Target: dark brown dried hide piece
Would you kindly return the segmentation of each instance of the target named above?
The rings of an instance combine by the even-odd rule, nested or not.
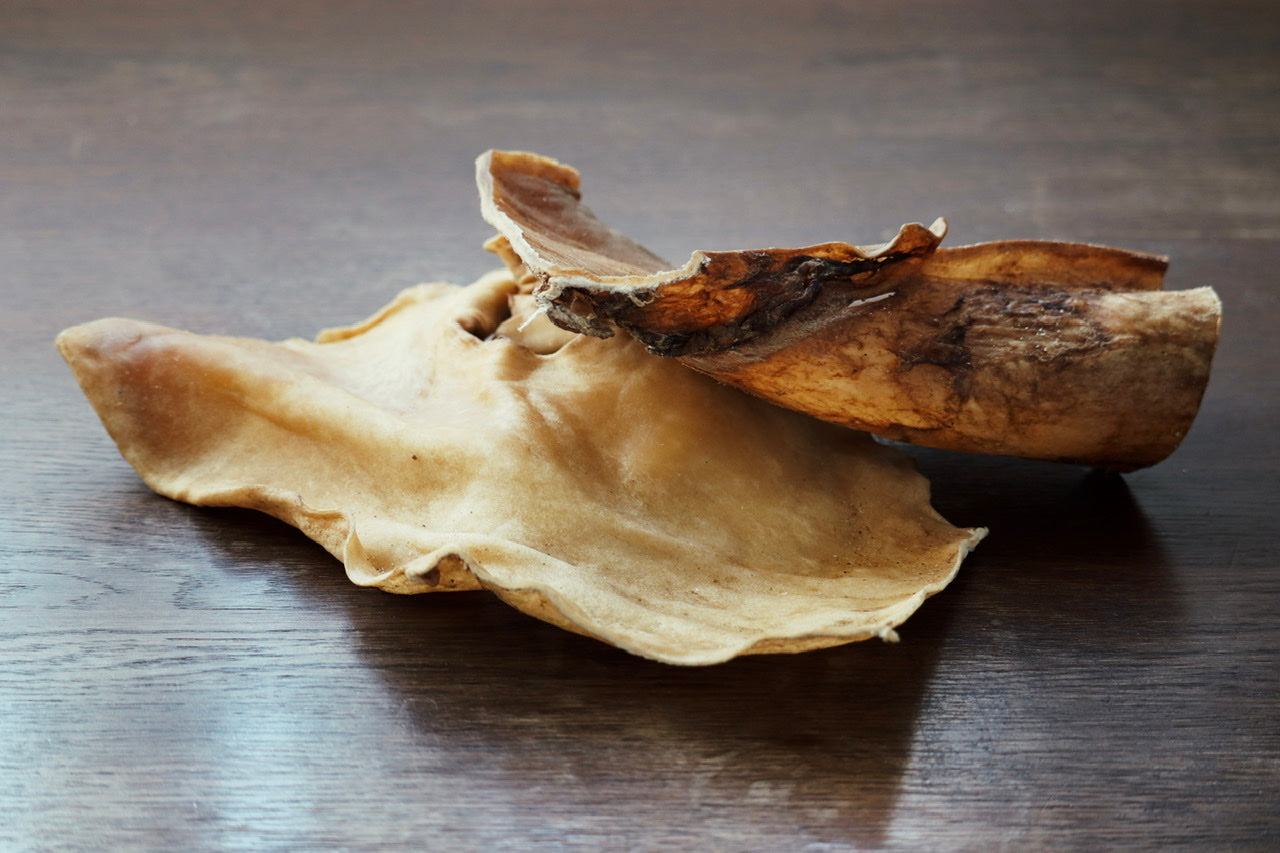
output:
[[[1163,292],[1164,258],[1117,249],[1050,241],[1006,241],[939,249],[946,223],[904,225],[892,241],[872,248],[832,242],[798,249],[695,253],[678,269],[602,223],[581,202],[577,171],[537,154],[493,151],[479,157],[477,171],[483,214],[501,235],[490,243],[514,274],[534,284],[534,295],[557,326],[604,338],[620,327],[654,352],[782,406],[886,437],[944,449],[1011,455],[1130,470],[1157,463],[1177,448],[1199,410],[1219,332],[1221,305],[1212,287]]]

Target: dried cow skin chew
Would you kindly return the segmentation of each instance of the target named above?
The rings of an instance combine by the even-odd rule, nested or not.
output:
[[[945,224],[907,225],[886,245],[866,249],[834,242],[805,248],[731,252],[697,252],[678,270],[603,224],[580,202],[578,173],[552,160],[528,153],[490,152],[479,158],[477,173],[483,213],[504,239],[491,243],[516,274],[528,280],[553,321],[566,329],[606,337],[619,326],[655,352],[783,406],[879,435],[933,447],[1047,459],[1129,470],[1157,463],[1177,447],[1198,411],[1218,337],[1220,304],[1212,288],[1161,292],[1165,259],[1115,249],[1046,241],[1007,241],[941,250]]]
[[[156,492],[193,504],[252,507],[292,523],[343,561],[353,582],[403,593],[484,587],[536,617],[656,660],[705,665],[745,653],[792,652],[876,636],[887,637],[930,594],[944,587],[983,532],[949,526],[928,504],[928,485],[905,457],[867,437],[766,404],[648,352],[626,336],[602,340],[564,332],[534,313],[533,301],[503,272],[466,287],[426,285],[407,291],[368,322],[322,334],[315,344],[201,336],[127,319],[108,319],[68,329],[57,343],[124,456]]]

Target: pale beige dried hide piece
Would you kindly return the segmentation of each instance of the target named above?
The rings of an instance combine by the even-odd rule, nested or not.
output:
[[[1162,292],[1164,258],[1096,246],[1046,241],[1005,241],[942,250],[945,223],[906,226],[886,245],[862,248],[833,242],[799,249],[693,253],[688,263],[677,269],[599,221],[580,201],[578,172],[549,158],[521,152],[488,152],[476,164],[483,214],[504,239],[491,243],[514,273],[535,286],[534,294],[558,326],[587,334],[608,337],[617,326],[642,341],[650,350],[790,409],[891,438],[946,449],[1013,455],[1129,470],[1156,463],[1177,448],[1198,411],[1218,338],[1220,303],[1212,288]]]
[[[343,561],[353,582],[401,593],[487,588],[526,613],[650,658],[677,664],[711,664],[745,653],[793,652],[878,636],[885,638],[931,594],[945,586],[984,531],[953,528],[932,510],[926,483],[906,457],[864,435],[777,408],[650,353],[625,335],[605,340],[563,332],[544,320],[508,274],[498,272],[470,286],[425,285],[406,291],[376,316],[353,327],[323,332],[315,343],[201,336],[131,319],[105,319],[66,330],[57,343],[122,454],[156,492],[197,505],[253,507],[294,525]]]

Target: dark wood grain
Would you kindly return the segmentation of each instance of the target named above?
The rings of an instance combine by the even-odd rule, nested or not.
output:
[[[1274,849],[1280,845],[1280,386],[1276,380],[1280,253],[1280,20],[1270,4],[1237,2],[636,4],[542,2],[444,4],[30,1],[0,7],[0,464],[0,847],[7,849],[980,849],[1107,848]],[[1224,338],[1201,416],[1182,448],[1164,464],[1119,479],[1047,464],[916,451],[946,516],[993,531],[954,583],[901,628],[902,640],[688,670],[652,664],[530,620],[482,594],[401,598],[350,586],[337,563],[293,530],[249,512],[196,510],[151,495],[116,453],[51,346],[60,327],[121,314],[204,331],[280,338],[358,319],[418,280],[467,281],[491,267],[472,185],[472,158],[488,147],[529,148],[578,165],[596,213],[671,259],[702,249],[881,240],[903,222],[950,218],[951,244],[1020,237],[1102,242],[1171,256],[1170,286],[1215,285],[1225,302]]]

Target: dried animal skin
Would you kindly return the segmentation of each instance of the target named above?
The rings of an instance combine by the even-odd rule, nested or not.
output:
[[[401,593],[486,588],[533,616],[657,660],[706,665],[744,653],[792,652],[893,633],[893,628],[950,580],[983,531],[954,528],[929,507],[927,484],[905,457],[869,438],[762,402],[649,353],[625,335],[603,340],[566,333],[547,322],[509,276],[500,272],[469,286],[425,285],[406,291],[376,316],[358,325],[284,343],[196,335],[138,321],[107,319],[68,329],[57,344],[125,457],[156,492],[193,504],[255,508],[292,523],[343,561],[353,582]]]
[[[874,248],[831,243],[796,249],[696,253],[678,270],[599,222],[580,202],[578,172],[547,158],[525,153],[488,152],[476,167],[483,213],[504,239],[491,243],[516,274],[528,280],[553,321],[566,329],[605,337],[619,326],[652,350],[787,408],[887,437],[940,448],[1022,456],[1130,470],[1159,462],[1178,446],[1198,411],[1219,334],[1220,303],[1212,288],[1162,292],[1165,259],[1116,249],[1047,241],[1005,241],[942,250],[945,223],[904,226],[891,242]]]

